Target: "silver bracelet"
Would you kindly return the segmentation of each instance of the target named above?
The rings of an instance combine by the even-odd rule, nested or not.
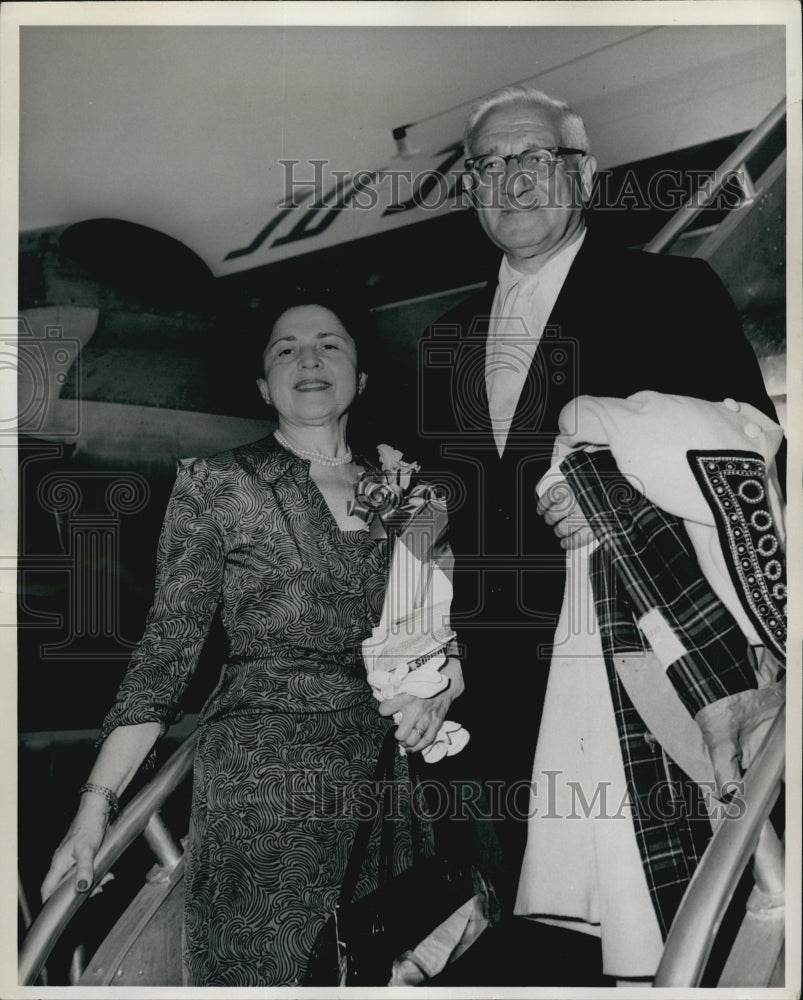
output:
[[[92,793],[100,795],[105,798],[110,808],[110,817],[113,819],[119,811],[119,803],[117,795],[108,787],[87,782],[80,787],[78,792],[79,796],[85,793]]]

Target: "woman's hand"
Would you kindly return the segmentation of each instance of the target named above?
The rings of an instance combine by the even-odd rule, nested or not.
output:
[[[77,891],[86,892],[92,886],[94,879],[94,860],[104,838],[108,820],[108,805],[103,798],[93,795],[85,795],[82,799],[79,809],[64,839],[54,853],[50,869],[41,887],[41,894],[43,903],[47,900],[69,872],[74,868],[74,883]]]
[[[41,887],[43,902],[49,897],[67,874],[74,868],[75,889],[79,892],[89,891],[94,879],[94,858],[104,838],[109,815],[110,806],[105,797],[94,792],[85,792],[81,797],[77,814],[64,839],[55,852],[47,875]],[[96,762],[89,775],[87,783],[105,787],[118,795],[124,790],[159,736],[160,726],[158,722],[145,722],[132,725],[118,726],[106,738],[101,748]]]
[[[409,752],[421,752],[434,742],[452,702],[464,692],[464,684],[460,660],[450,656],[439,672],[449,678],[449,685],[444,690],[430,698],[421,698],[405,694],[398,695],[379,704],[379,713],[383,716],[392,716],[399,711],[402,716],[395,733],[396,738]]]

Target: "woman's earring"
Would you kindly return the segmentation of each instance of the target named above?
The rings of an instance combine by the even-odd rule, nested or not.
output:
[[[257,379],[257,385],[264,402],[270,407],[272,404],[266,380],[264,379]]]
[[[366,377],[365,373],[360,373],[357,384],[357,391],[358,395],[363,393],[366,383]]]

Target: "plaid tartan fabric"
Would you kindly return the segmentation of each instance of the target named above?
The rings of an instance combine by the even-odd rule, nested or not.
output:
[[[616,654],[645,648],[636,620],[657,607],[682,646],[681,654],[666,671],[687,709],[694,715],[704,704],[757,685],[745,638],[705,580],[681,521],[657,508],[632,486],[618,469],[609,450],[571,453],[559,466],[600,544],[590,558],[590,577],[629,791],[632,800],[635,830],[650,893],[662,931],[665,935],[710,836],[710,826],[700,790],[674,763],[648,731],[618,678],[613,658]]]
[[[612,651],[643,650],[643,640],[614,575],[608,550],[602,546],[591,553],[590,575],[628,789],[633,808],[634,827],[648,887],[662,933],[665,938],[689,882],[711,836],[711,829],[704,800],[698,787],[667,755],[649,732],[621,682],[611,657]]]
[[[682,647],[682,654],[667,667],[667,674],[692,716],[704,706],[729,695],[757,686],[746,638],[704,578],[681,520],[660,510],[635,489],[619,471],[609,450],[573,453],[561,463],[561,469],[599,542],[608,554],[612,571],[637,619],[656,608]],[[601,624],[603,640],[615,647],[617,624],[621,629],[621,614],[613,614],[608,628]]]

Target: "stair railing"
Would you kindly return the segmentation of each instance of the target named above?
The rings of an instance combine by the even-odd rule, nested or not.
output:
[[[669,933],[653,986],[699,986],[726,910],[738,882],[752,856],[756,886],[753,897],[774,902],[778,911],[782,912],[783,888],[783,850],[767,818],[781,791],[785,765],[784,712],[773,723],[760,753],[745,776],[745,813],[738,819],[727,819],[720,822],[683,898]],[[742,200],[735,211],[755,200],[758,193],[745,164],[785,117],[786,100],[778,103],[772,110],[643,249],[657,253],[666,250],[688,227],[701,211],[711,203],[728,179],[736,176],[741,188]]]
[[[756,190],[745,163],[761,146],[773,130],[785,117],[787,103],[783,99],[757,126],[686,202],[652,240],[645,245],[644,250],[656,253],[664,252],[684,232],[702,210],[707,207],[720,191],[727,180],[737,178],[742,191],[742,206],[756,198]]]
[[[188,737],[153,778],[133,799],[109,828],[95,860],[93,887],[98,884],[133,841],[142,834],[155,856],[158,864],[166,871],[172,870],[181,858],[182,852],[171,836],[158,811],[191,769],[198,731]],[[19,962],[19,985],[33,985],[59,937],[75,913],[91,894],[92,888],[85,892],[78,892],[74,887],[74,874],[69,873],[48,900],[32,925],[22,945]]]
[[[670,929],[654,983],[655,987],[694,987],[699,986],[724,915],[737,884],[752,855],[756,853],[754,874],[757,887],[768,895],[781,898],[784,883],[782,861],[772,845],[778,841],[767,819],[781,791],[785,764],[785,708],[774,721],[755,760],[744,777],[744,810],[741,816],[721,820],[693,876]],[[765,850],[755,850],[761,842]]]

